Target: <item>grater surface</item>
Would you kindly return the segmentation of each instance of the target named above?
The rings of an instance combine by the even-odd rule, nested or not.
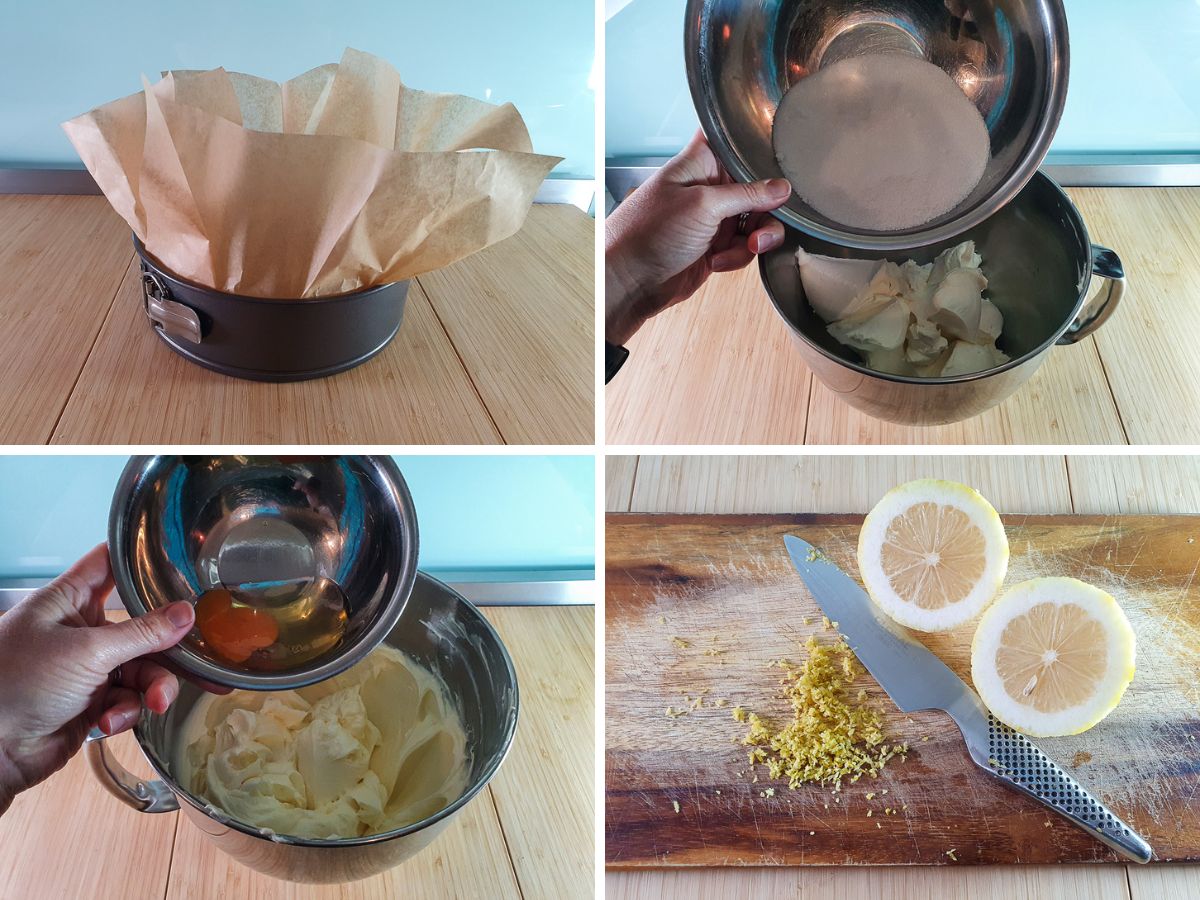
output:
[[[1066,818],[1088,830],[1111,847],[1142,862],[1148,862],[1152,854],[1151,848],[1132,828],[1087,791],[1027,738],[988,713],[988,766],[995,775],[1021,791],[1034,797]]]

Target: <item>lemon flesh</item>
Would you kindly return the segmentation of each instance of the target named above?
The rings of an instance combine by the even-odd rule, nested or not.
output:
[[[1030,736],[1060,736],[1080,733],[1096,725],[1116,707],[1135,673],[1135,635],[1123,611],[1110,594],[1073,578],[1051,577],[1029,580],[1010,589],[983,614],[972,644],[972,679],[982,700],[997,719]]]
[[[920,631],[940,631],[959,626],[975,618],[995,597],[1003,581],[1009,558],[1007,538],[998,514],[988,501],[970,487],[949,481],[925,479],[905,483],[887,493],[867,516],[860,531],[858,558],[861,577],[872,600],[895,621]]]

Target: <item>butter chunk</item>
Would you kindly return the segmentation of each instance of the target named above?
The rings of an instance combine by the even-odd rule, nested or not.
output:
[[[906,288],[906,284],[899,267],[893,263],[884,261],[867,286],[846,305],[839,317],[840,321],[852,320],[861,321],[885,311],[885,309],[895,304]]]
[[[999,309],[988,299],[981,300],[980,317],[975,343],[993,343],[999,338],[1003,325],[1003,317]]]
[[[890,302],[880,307],[864,319],[845,319],[829,326],[829,333],[841,343],[867,353],[882,350],[892,350],[900,348],[903,344],[909,327],[910,313],[906,304],[894,298]]]
[[[916,370],[906,357],[906,353],[903,346],[888,350],[880,350],[867,353],[867,366],[871,369],[882,373],[905,376],[912,376],[918,374]]]
[[[927,320],[918,319],[911,324],[908,330],[905,351],[905,357],[908,362],[915,364],[928,364],[937,360],[949,346],[949,341],[941,333],[935,324]]]
[[[1008,361],[1008,357],[995,347],[976,344],[965,341],[956,341],[952,349],[950,355],[940,373],[944,377],[960,375],[986,370]]]
[[[918,320],[928,320],[932,315],[934,311],[932,300],[936,285],[931,279],[934,263],[919,265],[913,260],[907,260],[902,264],[901,269],[907,288],[906,295],[909,300],[912,311]]]
[[[828,322],[835,322],[843,316],[851,300],[863,292],[882,264],[879,259],[840,259],[807,252],[801,247],[796,252],[796,262],[800,270],[800,279],[804,284],[804,292],[817,315]]]
[[[809,254],[801,248],[796,253],[806,296],[811,306],[825,322],[833,322],[866,314],[902,292],[906,285],[899,266],[889,261],[846,259]]]
[[[979,269],[982,263],[982,258],[977,252],[973,241],[965,241],[942,252],[934,262],[930,276],[930,282],[938,283],[945,279],[949,272],[959,269]]]
[[[797,252],[796,257],[807,299],[814,310],[825,322],[833,322],[843,318],[851,301],[865,290],[882,266],[882,262],[877,260],[843,259],[808,253],[801,247]]]
[[[933,294],[934,313],[930,318],[946,336],[962,340],[974,340],[978,333],[981,317],[982,292],[987,286],[987,280],[978,269],[958,268],[947,273]]]
[[[861,352],[869,369],[895,375],[929,377],[961,375],[999,365],[1009,358],[994,346],[1003,329],[1004,317],[998,307],[983,295],[989,284],[980,267],[982,260],[972,241],[965,241],[945,250],[929,263],[841,259],[798,251],[797,259],[806,296],[837,342]]]

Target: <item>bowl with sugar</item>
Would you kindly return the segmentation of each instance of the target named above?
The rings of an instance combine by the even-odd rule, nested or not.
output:
[[[1016,197],[1040,166],[1061,117],[1067,91],[1069,55],[1066,19],[1061,0],[978,2],[974,0],[774,0],[689,0],[685,30],[685,58],[693,101],[709,144],[732,177],[741,181],[785,177],[794,185],[791,199],[774,214],[791,228],[837,246],[883,251],[939,244],[980,224]]]

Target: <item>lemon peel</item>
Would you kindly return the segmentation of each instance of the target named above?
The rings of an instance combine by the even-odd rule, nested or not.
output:
[[[1135,673],[1136,637],[1117,600],[1103,590],[1070,577],[1046,577],[1029,580],[1011,588],[986,611],[980,621],[972,643],[972,680],[982,700],[996,718],[1013,728],[1030,736],[1061,736],[1081,733],[1095,726],[1117,706]]]
[[[859,537],[858,560],[861,577],[872,600],[892,619],[908,627],[924,631],[943,631],[959,626],[977,617],[995,597],[1006,574],[1009,557],[1008,541],[1000,517],[988,501],[968,486],[944,480],[922,479],[905,483],[889,491],[865,518]]]

